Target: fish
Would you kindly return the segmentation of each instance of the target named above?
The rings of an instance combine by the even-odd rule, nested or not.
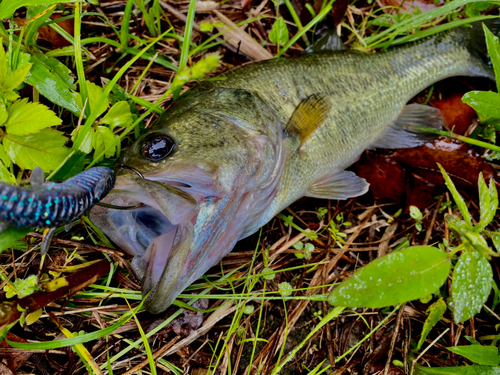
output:
[[[118,246],[133,256],[132,267],[140,278],[146,308],[152,313],[161,313],[169,307],[180,293],[232,250],[238,241],[252,234],[292,203],[303,196],[331,199],[345,199],[362,195],[368,191],[370,184],[347,169],[368,148],[406,148],[422,145],[429,137],[418,132],[415,126],[442,127],[443,119],[438,109],[418,104],[407,104],[414,96],[437,81],[453,76],[495,77],[489,67],[482,27],[475,23],[472,28],[457,28],[411,43],[373,54],[367,54],[345,49],[342,44],[322,42],[321,48],[291,59],[280,58],[243,65],[219,74],[218,79],[199,83],[185,93],[166,110],[153,127],[135,141],[120,157],[117,163],[130,166],[140,171],[144,178],[125,170],[117,174],[116,186],[103,201],[118,206],[144,204],[139,208],[123,212],[95,205],[89,218]]]

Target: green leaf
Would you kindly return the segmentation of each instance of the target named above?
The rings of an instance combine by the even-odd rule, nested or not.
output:
[[[7,18],[9,18],[13,15],[16,10],[22,7],[38,5],[45,4],[70,3],[74,2],[74,0],[2,0],[0,3],[0,20]]]
[[[289,40],[289,34],[288,29],[283,17],[277,17],[275,22],[273,25],[271,30],[269,34],[269,40],[273,43],[277,45],[285,45]]]
[[[27,235],[30,231],[30,229],[24,228],[8,228],[0,233],[0,254],[7,249],[11,248],[23,237]]]
[[[446,184],[452,195],[464,219],[468,225],[472,228],[471,217],[466,204],[456,188],[454,184],[442,166],[438,162],[437,164],[441,171]]]
[[[4,124],[8,117],[8,113],[6,107],[4,103],[0,102],[0,126]]]
[[[59,125],[63,122],[54,112],[48,109],[45,105],[38,103],[28,103],[28,99],[27,98],[15,102],[9,107],[8,112],[9,116],[5,125],[7,133],[10,135],[26,135],[36,133],[45,128]]]
[[[11,184],[15,184],[16,183],[16,179],[15,178],[10,172],[3,162],[0,162],[0,181],[3,182]],[[2,147],[0,146],[0,148],[4,148]]]
[[[6,91],[10,91],[15,89],[23,83],[31,68],[32,64],[29,64],[21,68],[15,70],[9,74],[7,76],[3,84],[3,90]]]
[[[434,326],[440,321],[444,314],[447,308],[446,303],[440,298],[435,302],[425,311],[429,314],[424,324],[422,331],[421,337],[418,343],[416,350],[419,351],[428,335]]]
[[[493,346],[471,345],[463,346],[447,347],[447,349],[454,353],[462,356],[477,364],[491,366],[498,366],[500,363],[500,359],[497,347]]]
[[[30,21],[33,17],[39,16],[35,21],[31,21],[26,28],[26,33],[25,40],[27,44],[36,43],[36,40],[33,40],[38,28],[43,25],[44,22],[49,19],[52,14],[54,10],[54,8],[40,16],[39,15],[48,9],[52,5],[46,4],[42,5],[28,7],[26,17]]]
[[[491,123],[500,119],[500,94],[489,91],[472,91],[467,93],[463,96],[462,101],[472,107],[479,115],[481,123]]]
[[[63,133],[52,129],[45,129],[38,133],[25,136],[19,136],[7,134],[4,138],[4,145],[5,151],[12,161],[24,169],[33,169],[39,165],[45,172],[49,172],[57,168],[69,154],[70,150],[63,145],[67,140]]]
[[[32,58],[33,65],[30,72],[25,82],[35,87],[40,93],[52,102],[64,108],[69,110],[78,116],[80,115],[81,109],[76,100],[72,92],[75,88],[74,81],[70,74],[72,73],[66,66],[54,58],[48,57],[42,54],[34,54]]]
[[[477,251],[464,251],[457,263],[453,272],[452,287],[452,297],[454,309],[454,316],[457,323],[463,322],[478,313],[488,297],[492,287],[493,278],[493,274],[491,266],[486,258]]]
[[[6,54],[2,43],[0,43],[0,82],[4,82],[6,78],[8,70],[8,63]],[[0,6],[1,8],[1,3]]]
[[[24,279],[17,279],[12,283],[6,284],[4,288],[7,299],[17,295],[21,298],[25,297],[39,290],[38,285],[38,279],[37,275],[31,275]]]
[[[492,33],[486,26],[483,22],[483,27],[486,39],[488,54],[492,63],[495,73],[497,84],[497,90],[500,91],[500,43],[499,38]]]
[[[480,221],[476,227],[483,229],[492,221],[495,216],[498,206],[498,194],[495,185],[494,181],[490,180],[490,183],[489,187],[487,186],[483,176],[482,171],[479,176],[478,183],[479,194],[480,212]]]
[[[113,105],[103,118],[102,118],[100,122],[109,125],[112,130],[116,127],[126,127],[134,122],[134,117],[130,110],[129,104],[125,101],[120,101]]]
[[[65,163],[52,177],[52,181],[63,181],[75,176],[79,173],[82,172],[85,165],[85,156],[86,154],[80,151],[76,150]]]
[[[332,291],[328,297],[328,302],[333,305],[340,306],[377,308],[389,306],[421,298],[436,291],[447,279],[451,266],[446,254],[437,248],[429,246],[415,246],[396,252],[391,253],[374,261],[357,271]]]
[[[114,143],[116,138],[114,133],[108,128],[103,126],[98,126],[92,138],[92,145],[95,150],[94,156],[97,156],[113,143]],[[112,147],[105,153],[105,157],[109,158],[115,155],[116,151],[116,144]]]
[[[410,215],[414,220],[421,221],[423,217],[423,215],[422,213],[418,207],[412,205],[412,206],[409,207],[410,211]]]
[[[97,108],[97,113],[96,117],[98,117],[107,110],[109,105],[109,101],[107,97],[104,101],[99,101],[104,91],[103,89],[92,82],[86,80],[88,93],[89,103],[91,111],[94,111],[94,108]]]
[[[431,367],[416,365],[416,375],[458,375],[456,374],[465,375],[500,375],[500,367],[486,366],[470,366],[448,367]]]

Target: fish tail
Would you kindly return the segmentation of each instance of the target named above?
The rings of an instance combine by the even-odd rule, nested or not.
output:
[[[475,22],[467,27],[458,28],[458,31],[463,42],[466,46],[470,53],[472,58],[470,72],[475,76],[483,76],[494,79],[491,60],[488,54],[484,28],[485,25],[496,37],[500,35],[500,18],[495,18],[482,21]]]

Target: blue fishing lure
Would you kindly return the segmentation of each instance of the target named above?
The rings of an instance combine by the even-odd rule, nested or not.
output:
[[[24,227],[36,229],[51,228],[45,237],[49,237],[42,244],[42,254],[47,251],[54,228],[66,224],[70,224],[79,219],[97,203],[108,194],[114,186],[116,178],[113,169],[106,167],[95,167],[81,173],[61,183],[51,182],[45,182],[42,169],[38,167],[33,170],[31,177],[32,189],[4,183],[0,183],[0,232],[10,227]]]

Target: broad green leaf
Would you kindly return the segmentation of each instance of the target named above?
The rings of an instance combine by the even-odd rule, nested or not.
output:
[[[9,169],[5,166],[3,162],[0,162],[0,180],[1,182],[5,182],[11,184],[15,184],[16,182],[16,180],[14,176],[10,173]],[[4,148],[2,147],[0,146],[0,148]]]
[[[99,101],[104,91],[101,87],[89,81],[86,81],[87,85],[88,95],[89,101],[88,106],[89,104],[92,112],[97,108],[97,113],[96,117],[98,117],[107,110],[109,105],[109,101],[107,97],[104,101]]]
[[[50,172],[59,166],[70,153],[70,149],[63,145],[67,140],[60,131],[49,129],[45,129],[38,133],[25,136],[19,136],[7,134],[4,138],[4,145],[5,151],[12,161],[24,169],[33,169],[38,165],[46,172]]]
[[[0,254],[7,249],[11,248],[23,237],[27,235],[30,231],[30,229],[24,228],[8,228],[0,233]]]
[[[477,251],[464,251],[457,263],[453,272],[452,287],[452,296],[455,322],[459,323],[467,320],[480,311],[487,298],[492,288],[493,274],[491,266],[486,258]]]
[[[6,91],[10,91],[15,89],[23,83],[31,68],[32,64],[29,64],[21,68],[15,70],[8,74],[3,84],[3,90]]]
[[[89,154],[92,150],[93,149],[92,142],[93,144],[94,129],[90,129],[90,130],[85,136],[79,148],[80,151],[86,154]],[[75,140],[75,138],[73,135],[72,139]],[[73,133],[76,134],[76,132]]]
[[[492,33],[486,26],[483,22],[483,27],[486,39],[488,54],[492,63],[495,73],[497,84],[497,90],[500,91],[500,43],[499,38]]]
[[[480,221],[477,226],[483,229],[492,221],[495,216],[498,206],[498,194],[495,185],[494,181],[490,181],[489,187],[487,186],[483,176],[482,171],[479,176],[478,183],[479,194],[480,212]]]
[[[8,63],[6,54],[2,43],[0,43],[0,82],[4,82],[6,78],[8,70]]]
[[[452,195],[464,219],[468,225],[472,228],[471,217],[466,204],[456,188],[454,184],[442,166],[438,162],[437,164],[441,171],[446,184]]]
[[[9,107],[8,112],[9,116],[5,125],[8,135],[26,135],[36,133],[45,128],[60,125],[62,121],[55,113],[42,104],[38,103],[27,103],[28,99],[27,98],[15,102]]]
[[[13,282],[5,285],[4,290],[6,293],[6,298],[11,298],[17,295],[21,298],[25,297],[39,290],[38,285],[38,279],[37,275],[31,275],[24,279],[17,279]]]
[[[493,346],[471,345],[465,346],[446,347],[447,349],[454,353],[462,356],[477,364],[491,366],[498,366],[500,363],[500,359],[497,347]]]
[[[4,124],[8,117],[8,113],[6,107],[4,103],[0,102],[0,126]]]
[[[396,252],[391,253],[374,261],[357,271],[332,291],[328,297],[328,302],[334,306],[379,308],[406,302],[424,297],[436,291],[445,281],[449,274],[451,266],[446,254],[437,248],[429,246],[415,246]]]
[[[500,119],[500,94],[489,91],[472,91],[467,93],[463,96],[462,101],[472,107],[479,115],[480,119],[482,123],[488,123]]]
[[[432,329],[442,317],[447,308],[446,303],[440,298],[435,302],[427,309],[428,317],[427,317],[423,327],[421,337],[418,343],[416,351],[419,351],[428,335]]]
[[[273,43],[277,45],[284,45],[288,42],[289,38],[289,34],[288,29],[283,17],[277,17],[275,22],[273,25],[271,30],[269,34],[269,40]]]
[[[416,365],[416,369],[415,374],[418,375],[500,375],[500,367],[488,366],[470,366],[448,367],[431,367]]]
[[[74,176],[83,171],[85,163],[85,156],[86,154],[80,151],[76,150],[65,163],[64,166],[59,169],[52,177],[52,181],[61,181],[66,180]]]
[[[5,152],[3,145],[0,144],[0,159],[4,165],[8,168],[10,168],[12,164],[12,162],[11,160]]]
[[[45,4],[70,3],[74,2],[76,0],[2,0],[0,3],[0,20],[7,18],[9,18],[13,15],[16,10],[22,7],[38,5]]]
[[[125,101],[120,101],[113,105],[100,122],[109,125],[112,130],[116,127],[126,127],[131,124],[134,120],[134,116],[130,111],[130,105]]]
[[[78,116],[80,115],[81,109],[74,97],[72,91],[74,87],[73,79],[70,74],[70,70],[63,64],[54,58],[48,57],[42,54],[34,54],[32,58],[33,65],[30,72],[25,82],[35,87],[40,93],[52,102],[64,108],[69,110]]]
[[[98,155],[102,152],[108,147],[115,142],[116,138],[115,134],[108,128],[103,126],[98,126],[92,139],[92,144],[95,151],[94,157]],[[115,146],[110,148],[105,154],[105,157],[111,157],[115,155],[116,151],[116,143]]]

